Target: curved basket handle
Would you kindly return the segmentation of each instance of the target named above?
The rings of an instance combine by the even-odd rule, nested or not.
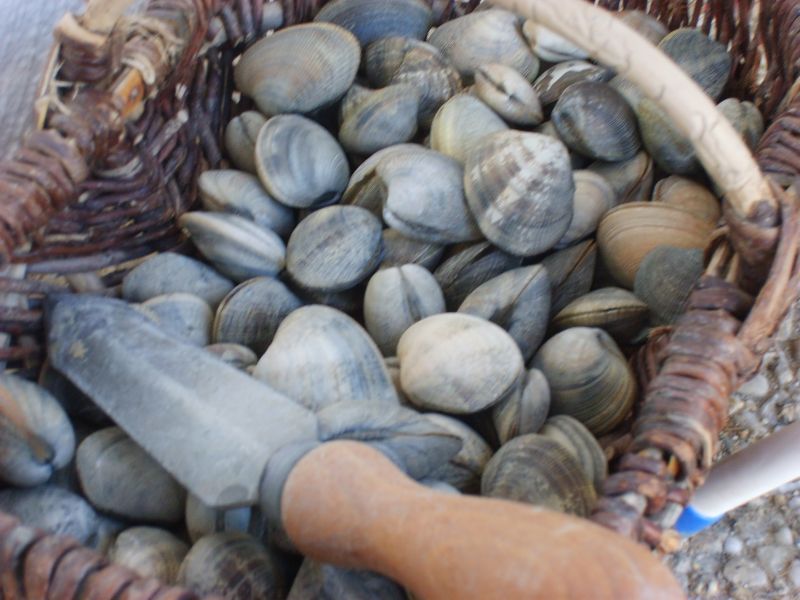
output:
[[[770,188],[746,145],[725,117],[721,115],[710,98],[693,80],[662,52],[608,11],[594,6],[585,0],[495,0],[495,4],[534,20],[588,52],[592,58],[611,67],[638,86],[642,92],[665,111],[679,130],[691,140],[699,159],[712,179],[724,190],[726,198],[741,217],[748,218],[758,214],[760,205],[765,202],[772,212],[777,211],[777,204]]]

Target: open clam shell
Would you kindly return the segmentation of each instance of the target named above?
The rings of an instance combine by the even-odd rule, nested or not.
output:
[[[263,354],[271,342],[281,322],[292,312],[302,306],[302,301],[281,282],[273,278],[259,277],[240,284],[225,297],[218,307],[213,324],[213,342],[218,343],[231,343],[240,344],[249,348],[259,356]]]
[[[592,510],[596,497],[592,483],[572,453],[560,443],[538,434],[528,434],[515,438],[503,445],[487,464],[482,477],[481,490],[482,495],[523,502],[561,512],[586,517]]]
[[[496,404],[513,390],[524,370],[523,358],[514,340],[499,326],[471,315],[447,313],[429,317],[413,325],[400,338],[397,355],[400,362],[400,375],[402,388],[408,398],[418,407],[454,414],[474,413]]]
[[[475,73],[475,92],[477,96],[505,120],[510,123],[521,126],[533,126],[541,123],[543,116],[542,108],[538,96],[528,80],[512,68],[501,64],[488,64],[478,68]]]
[[[445,312],[446,308],[443,294],[436,280],[430,272],[424,268],[416,265],[404,265],[378,271],[368,282],[364,299],[364,320],[366,328],[385,356],[392,356],[396,354],[397,343],[404,332],[413,324],[431,315]]]
[[[398,404],[397,396],[380,351],[364,329],[347,315],[329,307],[314,305],[299,308],[289,315],[280,325],[271,344],[255,368],[254,376],[308,408],[316,410],[341,401]]]
[[[358,40],[347,30],[334,24],[317,22],[290,26],[261,39],[246,50],[234,69],[234,79],[238,90],[254,99],[261,112],[267,115],[275,115],[283,113],[307,113],[329,104],[342,97],[353,83],[360,62],[361,54]]]
[[[255,151],[255,145],[258,134],[261,128],[266,122],[266,117],[257,111],[246,111],[231,120],[226,127],[224,135],[225,148],[230,159],[237,168],[252,174],[256,174]]]
[[[346,187],[349,179],[349,168],[345,154],[335,138],[319,124],[298,115],[280,115],[270,119],[260,131],[256,144],[256,165],[259,177],[266,190],[277,200],[287,206],[298,208],[312,208],[336,202]]]
[[[545,135],[515,131],[503,131],[484,138],[469,154],[464,169],[464,186],[468,204],[481,230],[488,240],[507,252],[521,256],[533,256],[552,248],[565,234],[572,218],[572,205],[574,185],[568,152],[562,143]]]
[[[504,10],[492,8],[484,11],[477,11],[451,20],[437,27],[429,37],[428,42],[440,49],[453,63],[463,76],[472,77],[476,69],[482,65],[490,63],[500,63],[512,67],[529,80],[533,80],[539,71],[539,62],[521,33],[518,17],[514,14]]]
[[[282,237],[287,237],[295,225],[295,216],[290,208],[276,201],[265,191],[257,177],[241,171],[231,170],[210,170],[202,173],[198,179],[199,196],[205,210],[233,214],[250,220],[262,227],[273,231]]]
[[[545,336],[550,309],[551,284],[545,268],[540,265],[536,265],[508,271],[486,282],[470,293],[459,308],[457,312],[473,315],[496,323],[508,332],[518,345],[526,363],[538,348]]]
[[[426,35],[432,23],[433,16],[429,4],[421,0],[382,0],[378,2],[371,0],[333,0],[322,7],[315,17],[315,22],[329,22],[340,26],[354,34],[362,46],[366,46],[374,41],[391,36],[421,39]]]
[[[359,207],[338,205],[324,208],[314,212],[298,224],[288,241],[286,255],[286,269],[294,281],[304,288],[324,292],[335,292],[349,289],[368,278],[377,268],[382,258],[381,222],[368,211]]]
[[[247,219],[235,215],[200,211],[192,211],[179,216],[179,223],[189,234],[196,247],[223,274],[238,282],[259,276],[273,276],[283,270],[285,260],[286,248],[280,237],[274,232],[264,228]]]
[[[612,431],[628,414],[632,408],[636,392],[635,379],[626,359],[612,338],[603,330],[592,328],[572,328],[557,334],[546,342],[533,359],[532,366],[542,371],[550,384],[551,396],[551,414],[567,414],[577,419],[596,435],[601,435]]]

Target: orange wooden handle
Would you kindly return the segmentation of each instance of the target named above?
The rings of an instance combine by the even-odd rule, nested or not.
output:
[[[513,502],[482,498],[453,496],[428,490],[412,481],[379,452],[361,443],[335,440],[314,449],[296,464],[285,484],[281,504],[284,528],[299,551],[315,559],[347,567],[370,569],[392,578],[407,587],[417,598],[429,600],[498,599],[635,599],[660,600],[683,598],[682,590],[665,566],[644,548],[588,521]]]

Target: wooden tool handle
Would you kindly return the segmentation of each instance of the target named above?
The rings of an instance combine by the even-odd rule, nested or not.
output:
[[[410,480],[379,452],[361,443],[339,440],[321,445],[302,458],[290,473],[284,487],[281,504],[283,524],[290,539],[301,552],[317,560],[348,567],[370,569],[397,580],[421,600],[504,599],[640,599],[655,600],[684,598],[682,591],[665,566],[641,546],[587,521],[514,502],[463,496],[453,496],[429,490]]]
[[[775,208],[777,204],[751,153],[739,135],[716,108],[713,102],[693,80],[664,54],[643,37],[609,12],[583,0],[495,0],[494,5],[514,11],[543,25],[583,49],[599,62],[609,66],[636,84],[643,93],[658,104],[669,116],[679,130],[691,140],[699,158],[709,175],[724,191],[732,206],[743,216],[751,216],[763,202]]]

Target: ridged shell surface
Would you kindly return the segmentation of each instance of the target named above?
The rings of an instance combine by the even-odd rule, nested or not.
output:
[[[432,23],[433,16],[429,4],[421,0],[334,0],[325,4],[315,17],[315,22],[331,22],[346,29],[356,36],[363,47],[379,39],[394,36],[421,39],[425,37]]]

